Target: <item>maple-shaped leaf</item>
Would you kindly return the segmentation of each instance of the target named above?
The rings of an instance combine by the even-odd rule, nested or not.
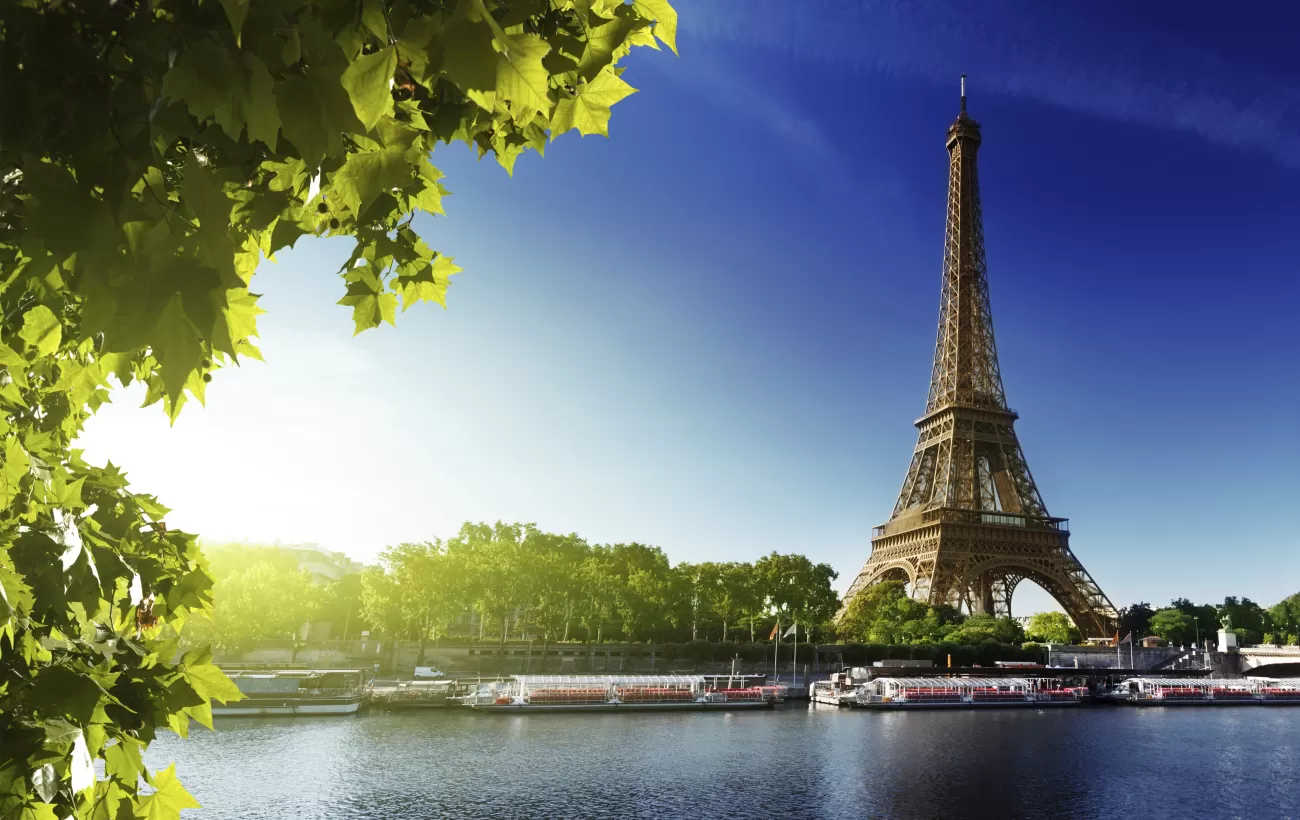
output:
[[[550,49],[550,45],[536,35],[518,35],[509,38],[500,51],[498,59],[496,94],[508,103],[512,118],[517,122],[526,122],[539,112],[549,112],[548,80],[549,74],[541,62]]]
[[[398,61],[396,47],[390,46],[384,49],[357,58],[342,74],[342,82],[358,118],[367,130],[373,129],[383,115],[392,110],[391,90]]]
[[[141,820],[180,820],[180,810],[191,808],[200,808],[200,805],[180,783],[174,773],[175,763],[163,770],[154,773],[147,779],[155,791],[140,798],[135,816]]]
[[[607,68],[590,81],[581,86],[573,97],[562,99],[558,104],[552,120],[552,140],[559,135],[572,129],[577,129],[582,135],[597,134],[608,136],[608,125],[612,106],[637,91]]]

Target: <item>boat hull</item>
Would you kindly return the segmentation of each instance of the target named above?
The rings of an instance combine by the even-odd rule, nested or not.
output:
[[[1111,701],[1141,707],[1194,707],[1201,706],[1205,707],[1214,706],[1221,707],[1244,706],[1300,706],[1300,698],[1288,699],[1189,699],[1169,700],[1152,698],[1150,699],[1119,699]]]
[[[892,701],[891,702],[855,703],[855,707],[884,711],[921,710],[949,709],[954,710],[985,709],[1023,709],[1073,707],[1079,706],[1079,701],[1003,702],[984,702],[925,703]]]
[[[285,699],[248,699],[226,705],[212,704],[212,713],[214,717],[259,716],[306,716],[351,715],[357,714],[362,704],[362,697],[351,698]]]
[[[684,711],[730,711],[740,709],[769,709],[774,707],[774,703],[767,701],[744,701],[738,702],[636,703],[617,703],[613,702],[582,704],[533,704],[521,703],[499,704],[472,704],[470,708],[476,711],[510,713],[593,712]]]

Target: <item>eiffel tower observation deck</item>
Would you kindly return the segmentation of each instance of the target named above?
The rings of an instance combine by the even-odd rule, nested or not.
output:
[[[847,592],[844,608],[865,587],[887,580],[906,580],[913,598],[933,605],[947,604],[972,614],[1010,615],[1013,592],[1022,579],[1031,579],[1055,598],[1086,637],[1111,636],[1118,613],[1069,548],[1068,520],[1050,516],[1032,477],[1013,427],[1018,415],[1008,407],[996,353],[990,309],[977,165],[981,126],[967,114],[964,74],[960,113],[946,133],[950,165],[940,313],[932,376],[924,415],[915,423],[921,433],[890,520],[873,530],[871,555]]]

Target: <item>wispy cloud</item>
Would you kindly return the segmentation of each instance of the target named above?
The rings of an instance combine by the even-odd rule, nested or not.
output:
[[[647,61],[647,65],[661,72],[674,81],[714,101],[731,113],[752,119],[757,125],[785,144],[798,157],[810,167],[824,167],[837,165],[840,155],[816,120],[802,114],[788,101],[779,100],[769,93],[763,93],[748,79],[733,67],[707,54],[696,53],[680,59]]]
[[[1125,21],[1101,20],[1087,5],[985,0],[958,3],[828,0],[746,0],[741,13],[731,0],[695,0],[683,5],[683,30],[701,40],[726,41],[790,53],[808,59],[865,71],[912,75],[950,84],[957,73],[970,71],[975,87],[1032,99],[1103,118],[1194,133],[1214,144],[1263,152],[1288,167],[1300,167],[1300,86],[1261,68],[1226,59],[1171,33]]]

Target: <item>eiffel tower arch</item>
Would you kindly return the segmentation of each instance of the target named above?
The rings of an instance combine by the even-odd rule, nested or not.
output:
[[[963,75],[960,115],[946,132],[950,166],[940,314],[931,382],[924,415],[917,421],[919,439],[890,520],[873,530],[871,555],[847,592],[841,616],[858,591],[885,580],[906,580],[914,598],[934,605],[948,604],[973,614],[1010,615],[1012,595],[1020,582],[1029,579],[1052,595],[1087,637],[1111,636],[1119,617],[1114,607],[1069,548],[1068,519],[1049,516],[1013,428],[1019,415],[1008,407],[995,348],[988,290],[977,165],[981,134],[979,124],[967,115]]]

